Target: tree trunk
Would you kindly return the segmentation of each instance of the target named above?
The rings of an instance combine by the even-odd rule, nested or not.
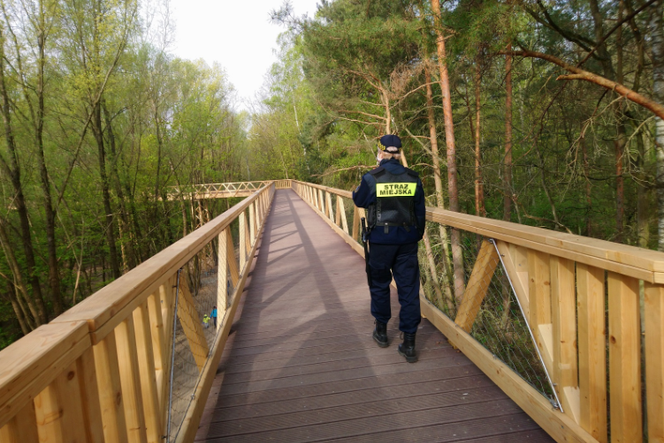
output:
[[[459,212],[459,205],[457,179],[456,150],[455,145],[453,119],[448,72],[446,64],[445,39],[442,31],[442,27],[439,0],[431,0],[437,37],[437,47],[438,63],[444,115],[447,156],[449,207],[451,211]],[[461,235],[459,229],[452,229],[451,234],[452,251],[455,279],[454,283],[455,297],[458,303],[462,299],[465,288],[465,278],[463,262],[463,252],[461,246]]]
[[[38,159],[44,207],[46,218],[46,227],[49,281],[54,312],[56,316],[64,312],[61,290],[61,281],[59,270],[57,254],[56,215],[52,202],[50,181],[44,151],[44,143],[43,139],[45,108],[44,99],[44,70],[46,58],[45,53],[45,41],[43,17],[44,18],[43,3],[39,1],[40,11],[40,26],[38,38],[38,63],[37,96],[38,102],[36,119],[34,123],[38,155]]]
[[[104,101],[101,102],[102,110],[106,127],[105,131],[109,141],[108,145],[111,157],[110,162],[110,171],[113,177],[112,182],[118,199],[118,203],[120,207],[120,241],[123,254],[123,259],[125,271],[132,269],[136,266],[136,257],[133,245],[131,231],[131,224],[128,216],[122,182],[118,169],[118,156],[112,122]]]
[[[648,200],[648,190],[646,186],[647,178],[644,161],[646,154],[644,139],[644,134],[640,132],[636,136],[636,140],[638,148],[637,169],[637,175],[638,179],[637,186],[637,224],[638,246],[644,248],[649,248],[649,219],[650,213]]]
[[[503,207],[503,220],[511,221],[512,187],[512,55],[506,54],[506,76],[505,80],[506,84],[505,119],[505,150],[503,164],[503,182],[504,186]],[[511,41],[508,45],[508,50],[511,50]]]
[[[484,201],[483,183],[481,167],[481,142],[480,138],[481,100],[481,68],[479,56],[476,63],[475,84],[475,112],[476,110],[475,139],[475,197],[476,215],[483,217],[486,216]]]
[[[10,178],[15,193],[14,202],[19,217],[21,230],[21,238],[25,256],[28,280],[32,289],[37,309],[37,320],[39,324],[44,324],[49,320],[44,302],[39,279],[36,270],[36,263],[31,234],[31,230],[26,202],[22,187],[20,167],[18,161],[18,153],[14,137],[11,119],[11,108],[9,96],[6,85],[4,47],[5,39],[4,35],[0,29],[0,93],[2,101],[0,110],[1,110],[4,127],[5,142],[9,151],[9,164],[0,156],[0,165],[4,171]]]
[[[445,209],[442,184],[440,162],[437,139],[437,134],[433,101],[433,93],[431,85],[431,74],[427,65],[425,71],[427,106],[427,111],[433,167],[437,208]],[[449,261],[450,253],[449,244],[449,240],[445,226],[439,224],[439,233],[444,253],[443,258],[443,265],[445,273],[447,276],[446,281],[449,283],[445,285],[445,304],[451,303],[452,299],[452,295],[449,284],[453,279],[452,268]]]
[[[106,156],[103,135],[101,107],[98,102],[93,109],[92,128],[98,148],[98,154],[99,168],[102,192],[102,197],[105,214],[105,221],[104,226],[106,239],[109,249],[109,263],[113,277],[117,279],[121,276],[116,240],[116,236],[114,218],[111,202],[109,187],[109,183],[106,168]]]

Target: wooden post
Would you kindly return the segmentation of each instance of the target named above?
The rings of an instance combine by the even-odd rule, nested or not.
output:
[[[642,410],[641,393],[640,334],[639,283],[636,279],[609,272],[608,277],[609,323],[609,350],[610,410],[611,436],[612,441],[621,442],[640,443],[642,439]]]
[[[337,218],[341,218],[341,224],[337,223],[338,226],[342,226],[344,231],[346,234],[350,234],[348,225],[347,220],[343,197],[339,196],[337,196],[338,209],[337,212]]]
[[[0,441],[4,443],[39,443],[39,436],[37,430],[34,402],[30,400],[4,427],[0,428]]]
[[[549,255],[538,251],[528,250],[529,285],[530,315],[530,325],[535,338],[536,342],[548,371],[552,374],[552,342],[551,309]]]
[[[132,317],[128,317],[114,329],[116,337],[120,378],[121,382],[128,436],[130,443],[147,443],[147,437],[143,405],[141,393],[135,332]]]
[[[234,244],[230,227],[226,229],[227,255],[227,261],[229,268],[232,283],[233,287],[237,287],[239,280],[239,273],[237,260],[235,254]]]
[[[100,342],[93,346],[95,366],[97,377],[103,424],[104,438],[105,442],[128,442],[127,428],[124,405],[125,400],[123,396],[120,378],[120,373],[116,341],[116,335],[112,332]]]
[[[645,282],[645,360],[648,434],[649,442],[664,442],[664,309],[664,286]]]
[[[579,408],[577,367],[576,324],[575,273],[573,261],[551,256],[551,292],[553,339],[553,369],[552,378],[564,411],[579,424]]]
[[[206,361],[209,351],[203,328],[196,309],[193,297],[188,286],[187,278],[181,278],[187,274],[183,273],[180,279],[178,306],[177,314],[190,347],[192,353],[198,367],[199,371],[201,371]]]
[[[239,216],[239,247],[240,269],[243,270],[247,260],[247,256],[246,249],[247,251],[246,238],[246,217],[243,211]]]
[[[147,434],[148,443],[161,443],[162,429],[161,412],[155,366],[154,353],[152,346],[152,340],[150,328],[150,321],[147,302],[134,309],[133,318],[135,326],[136,341],[138,358],[139,373],[141,385],[141,391],[143,403]]]
[[[580,408],[580,425],[601,443],[608,443],[607,420],[606,352],[605,308],[604,297],[604,270],[582,264],[577,262],[577,283],[579,370]]]
[[[254,202],[249,207],[249,227],[250,225],[249,245],[252,246],[256,238],[256,217],[255,213],[256,209]]]
[[[157,388],[158,402],[160,412],[165,400],[163,391],[161,388],[168,375],[165,371],[166,362],[165,359],[168,353],[166,349],[166,343],[172,341],[163,336],[165,331],[160,303],[159,293],[154,293],[149,296],[147,302],[149,317],[149,321],[151,336],[155,378]]]
[[[48,387],[35,397],[34,401],[37,426],[40,442],[58,442],[87,441],[86,428],[90,424],[85,422],[85,417],[81,401],[80,373],[78,371],[76,362],[74,362],[59,375]],[[100,413],[97,405],[96,412]]]
[[[475,264],[466,288],[463,299],[459,307],[457,315],[454,322],[467,332],[471,332],[472,326],[479,311],[498,263],[499,259],[496,249],[493,244],[485,239],[482,244]]]
[[[227,248],[229,247],[228,240],[228,232],[229,228],[226,228],[218,237],[218,247],[217,256],[218,260],[217,277],[217,302],[216,304],[219,311],[219,317],[223,317],[228,305],[227,302],[228,276],[228,255]],[[229,246],[233,249],[232,241]]]
[[[331,195],[330,193],[326,191],[326,195],[327,209],[329,219],[334,222],[334,212],[332,204]]]

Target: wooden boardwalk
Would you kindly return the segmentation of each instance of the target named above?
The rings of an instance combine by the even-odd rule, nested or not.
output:
[[[363,260],[305,203],[291,190],[279,190],[276,195],[246,292],[217,374],[196,441],[225,442],[281,442],[342,441],[365,442],[546,442],[554,441],[462,354],[454,350],[443,336],[425,318],[416,336],[420,362],[409,364],[398,353],[398,303],[393,292],[393,317],[388,326],[389,348],[379,348],[372,339],[373,321],[369,311],[369,297]]]

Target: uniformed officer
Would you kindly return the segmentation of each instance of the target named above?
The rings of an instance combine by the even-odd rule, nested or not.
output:
[[[401,140],[395,135],[386,135],[380,138],[381,149],[378,154],[379,166],[362,177],[361,183],[353,193],[353,200],[356,206],[366,208],[369,234],[367,238],[370,245],[369,258],[369,275],[371,299],[371,312],[375,319],[374,339],[380,347],[387,347],[389,343],[387,335],[387,323],[391,317],[390,286],[393,276],[396,283],[400,306],[399,329],[403,334],[403,342],[398,347],[398,352],[409,362],[416,362],[415,339],[417,328],[421,320],[419,299],[420,275],[417,253],[418,241],[422,238],[425,227],[425,208],[424,193],[421,181],[417,173],[401,165],[400,158]]]

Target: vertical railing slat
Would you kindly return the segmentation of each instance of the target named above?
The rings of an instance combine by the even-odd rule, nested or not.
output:
[[[168,376],[165,370],[166,363],[165,358],[167,354],[166,349],[166,342],[171,341],[164,338],[165,330],[163,320],[159,295],[158,292],[150,295],[147,300],[152,346],[155,377],[160,412],[165,402],[164,392],[161,388],[164,382],[164,378]]]
[[[541,353],[543,360],[550,374],[552,371],[552,339],[551,317],[550,272],[550,259],[548,254],[533,250],[528,250],[529,289],[530,313],[530,325]]]
[[[128,438],[130,443],[147,443],[147,437],[143,403],[140,384],[135,331],[132,317],[128,317],[114,329],[116,338],[119,368],[125,412]]]
[[[608,279],[609,326],[609,352],[610,412],[611,440],[615,442],[641,443],[642,438],[641,365],[640,336],[639,281],[633,278],[609,272]]]
[[[247,256],[246,249],[247,251],[246,238],[246,219],[245,212],[242,212],[239,217],[239,246],[240,270],[244,269],[247,260]]]
[[[93,347],[102,416],[104,438],[106,442],[119,442],[124,443],[128,442],[127,425],[124,407],[124,401],[120,377],[121,379],[117,350],[117,343],[115,334],[111,333],[105,337],[102,341]]]
[[[647,409],[648,436],[650,442],[664,442],[664,286],[657,284],[645,283],[645,361],[646,383]]]
[[[227,232],[228,228],[218,236],[218,248],[217,255],[218,261],[217,276],[217,302],[216,304],[219,311],[219,316],[222,317],[226,311],[228,304],[227,294],[228,288],[228,254],[227,249],[229,246]],[[231,242],[229,247],[233,247],[232,242]],[[218,326],[221,324],[218,321]]]
[[[77,441],[86,441],[86,428],[89,424],[85,423],[85,418],[81,402],[80,375],[75,361],[60,374],[56,378],[49,386],[36,396],[34,400],[38,434],[40,442],[49,443]]]
[[[5,443],[39,443],[39,436],[37,431],[35,409],[33,401],[29,401],[27,405],[22,408],[4,427],[0,428],[0,442]]]
[[[135,330],[142,398],[146,425],[147,437],[149,443],[160,443],[162,435],[162,427],[159,398],[156,377],[154,354],[152,346],[152,340],[148,308],[147,302],[134,309],[133,316]]]
[[[605,302],[604,270],[583,264],[577,263],[578,344],[579,366],[580,412],[580,425],[601,443],[608,443],[607,400]]]
[[[552,376],[557,392],[565,413],[579,423],[579,398],[577,369],[576,324],[575,269],[573,261],[551,256],[551,295],[553,338],[553,358],[554,362]]]
[[[344,199],[340,196],[338,196],[337,200],[338,204],[337,217],[341,216],[341,225],[343,228],[345,233],[350,235],[346,213],[344,202]]]

